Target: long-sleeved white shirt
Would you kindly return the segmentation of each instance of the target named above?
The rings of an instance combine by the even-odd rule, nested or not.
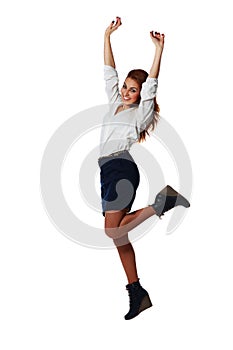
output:
[[[108,97],[109,107],[109,112],[104,116],[101,130],[100,143],[100,157],[108,155],[112,153],[124,150],[130,150],[131,146],[139,140],[140,132],[148,128],[154,116],[154,98],[156,95],[158,83],[158,79],[148,77],[146,81],[142,85],[141,94],[141,100],[139,106],[135,105],[129,108],[115,114],[118,107],[123,104],[120,92],[119,91],[119,80],[117,72],[113,67],[106,65],[104,67],[104,77],[106,85],[106,92]]]

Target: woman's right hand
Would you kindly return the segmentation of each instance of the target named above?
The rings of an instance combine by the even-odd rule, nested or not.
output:
[[[114,31],[118,29],[121,24],[122,26],[121,19],[120,17],[116,17],[116,21],[112,21],[110,25],[107,28],[105,32],[105,36],[110,36]]]

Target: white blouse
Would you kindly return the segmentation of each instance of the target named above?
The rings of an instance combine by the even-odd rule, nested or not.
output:
[[[100,138],[100,157],[108,155],[112,153],[124,150],[130,150],[131,146],[139,140],[140,132],[146,129],[150,124],[154,116],[154,98],[156,95],[158,83],[158,79],[148,77],[146,81],[142,85],[141,94],[141,100],[139,105],[134,105],[130,108],[124,110],[114,115],[118,107],[123,104],[120,92],[119,91],[119,80],[117,72],[113,67],[106,65],[104,67],[104,77],[106,85],[106,91],[109,103],[109,112],[103,117],[103,121]]]

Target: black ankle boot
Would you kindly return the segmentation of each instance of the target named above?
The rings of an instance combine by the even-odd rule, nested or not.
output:
[[[156,214],[160,217],[167,211],[179,205],[181,205],[187,208],[191,206],[187,199],[180,194],[176,191],[170,186],[167,186],[157,194],[154,204],[150,205],[155,210]]]
[[[128,290],[130,304],[130,308],[129,312],[125,315],[125,320],[129,320],[135,317],[140,313],[146,309],[152,306],[152,305],[148,292],[144,289],[142,287],[139,282],[139,281],[126,285],[126,289]]]

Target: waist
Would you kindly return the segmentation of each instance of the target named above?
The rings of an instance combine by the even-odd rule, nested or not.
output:
[[[121,157],[134,162],[134,161],[128,150],[124,150],[120,151],[114,152],[108,155],[104,156],[98,158],[98,162],[100,166],[104,164],[106,162],[112,159],[119,157],[121,158]]]
[[[124,153],[130,153],[126,150],[124,150],[120,151],[114,152],[108,155],[104,156],[98,158],[98,160],[105,159],[103,158],[115,157]]]

